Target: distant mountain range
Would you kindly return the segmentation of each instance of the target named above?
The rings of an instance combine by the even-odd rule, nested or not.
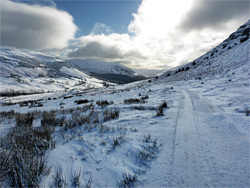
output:
[[[50,90],[48,89],[59,90],[67,88],[73,89],[77,85],[81,88],[93,88],[103,86],[104,82],[123,83],[127,83],[143,79],[145,78],[137,74],[129,68],[117,63],[111,63],[91,61],[75,60],[65,60],[57,57],[46,55],[42,53],[28,50],[11,47],[1,46],[0,49],[0,68],[1,90],[4,90],[8,88],[12,88],[18,90],[22,89],[25,90],[35,89],[36,90],[41,89]],[[77,84],[82,82],[84,84]]]
[[[225,40],[220,44],[205,54],[198,58],[187,64],[176,67],[169,70],[162,74],[159,78],[163,78],[167,81],[178,81],[194,79],[200,79],[219,76],[220,77],[224,76],[226,77],[230,77],[237,74],[242,76],[246,78],[246,75],[249,79],[250,55],[250,42],[249,38],[250,30],[250,19],[244,25],[240,26],[238,30],[234,32]]]
[[[136,74],[134,71],[127,67],[121,64],[114,62],[104,62],[89,60],[74,59],[65,60],[68,62],[82,70],[86,71],[92,75],[93,76],[100,79],[113,82],[122,84],[141,80],[146,78],[141,75]]]

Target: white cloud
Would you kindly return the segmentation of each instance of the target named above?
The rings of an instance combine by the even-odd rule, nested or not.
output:
[[[105,34],[111,34],[113,32],[111,28],[103,23],[99,22],[97,23],[95,23],[92,29],[91,33],[92,35]]]
[[[94,58],[99,60],[112,61],[121,61],[119,60],[125,61],[127,60],[132,61],[134,61],[138,60],[147,58],[143,56],[138,49],[131,46],[133,42],[128,34],[121,34],[111,33],[113,34],[106,35],[102,34],[96,35],[91,34],[87,36],[84,36],[78,39],[78,44],[75,44],[79,46],[76,50],[72,51],[68,54],[69,57],[84,58]]]
[[[61,49],[67,47],[70,40],[74,39],[74,36],[77,29],[76,25],[73,22],[73,18],[71,15],[64,11],[59,10],[54,7],[35,5],[13,2],[9,0],[1,0],[1,4],[0,8],[1,14],[1,45],[12,46],[21,48],[25,48],[35,50],[49,50]]]
[[[69,55],[74,57],[107,59],[116,61],[121,60],[130,62],[130,66],[134,67],[138,66],[145,67],[175,66],[193,60],[224,40],[229,34],[235,30],[248,19],[249,9],[246,5],[248,1],[241,1],[241,3],[229,1],[222,2],[202,0],[143,0],[136,14],[132,14],[134,18],[131,22],[128,27],[130,34],[123,34],[93,35],[81,37],[79,48]],[[233,11],[228,8],[234,7]]]

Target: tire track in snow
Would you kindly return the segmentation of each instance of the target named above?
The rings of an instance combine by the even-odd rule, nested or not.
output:
[[[174,157],[173,165],[171,171],[171,180],[170,185],[174,187],[205,187],[204,178],[202,175],[202,164],[200,160],[200,144],[199,146],[200,141],[197,132],[196,127],[195,116],[193,106],[193,102],[188,94],[185,90],[180,89],[179,91],[183,94],[184,98],[180,105],[180,108],[178,112],[178,118],[176,122],[176,129],[175,133],[173,153]]]
[[[170,187],[174,188],[185,187],[199,188],[210,187],[249,187],[250,183],[249,178],[250,178],[249,153],[250,144],[249,139],[249,132],[240,130],[238,124],[245,122],[244,118],[239,119],[238,115],[228,114],[214,103],[212,103],[205,98],[198,95],[191,90],[184,88],[179,88],[178,92],[183,95],[179,97],[177,107],[175,113],[177,118],[172,120],[171,130],[166,134],[162,129],[164,145],[157,160],[152,165],[153,167],[147,173],[147,179],[144,183],[145,187],[149,188],[154,187]],[[170,117],[174,117],[172,113]]]

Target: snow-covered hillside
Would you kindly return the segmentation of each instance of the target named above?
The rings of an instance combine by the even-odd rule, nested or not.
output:
[[[17,91],[24,90],[28,92],[32,90],[34,91],[39,90],[49,91],[48,90],[58,91],[76,89],[85,89],[103,87],[103,81],[92,77],[87,74],[83,71],[75,66],[70,64],[59,58],[28,50],[23,49],[19,49],[11,47],[0,47],[0,67],[1,91],[8,89],[13,89]]]
[[[189,63],[172,69],[162,74],[161,78],[163,78],[167,81],[174,81],[196,79],[200,79],[208,77],[227,77],[233,79],[238,76],[243,78],[249,77],[250,57],[250,42],[249,38],[250,32],[250,20],[240,27],[236,32],[232,33],[229,37],[216,47],[200,57]]]
[[[137,74],[129,68],[117,62],[103,62],[90,60],[70,59],[66,61],[69,62],[78,67],[90,73],[94,76],[98,77],[101,79],[118,83],[128,83],[134,81],[138,81],[144,79],[144,77],[140,75]]]

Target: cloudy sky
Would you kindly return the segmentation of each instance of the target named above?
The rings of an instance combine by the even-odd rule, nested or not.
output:
[[[133,67],[158,69],[173,66],[188,62],[201,55],[224,40],[231,33],[250,18],[250,6],[248,0],[113,0],[111,1],[105,0],[13,0],[0,0],[1,18],[0,26],[1,36],[1,45],[29,49],[57,55],[67,58],[93,59],[110,62],[115,61],[122,62],[128,66]]]

